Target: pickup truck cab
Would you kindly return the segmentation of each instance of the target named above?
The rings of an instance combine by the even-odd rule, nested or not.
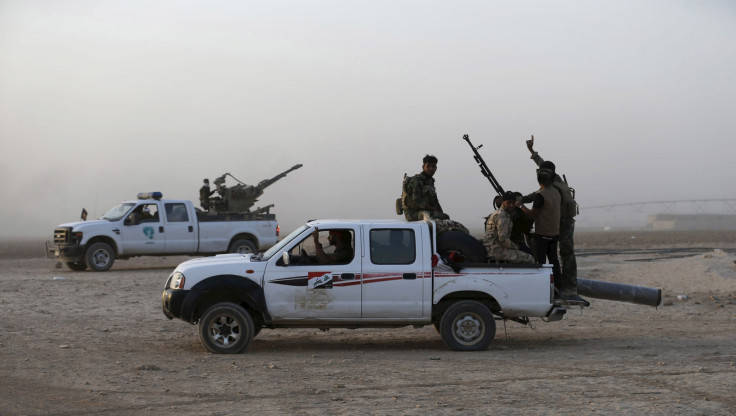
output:
[[[229,254],[190,260],[178,265],[166,282],[162,302],[163,313],[170,319],[177,318],[193,324],[198,323],[200,339],[204,347],[213,353],[235,353],[243,351],[262,328],[291,328],[298,327],[331,328],[391,327],[435,325],[448,348],[458,350],[484,350],[495,336],[495,319],[508,319],[527,324],[529,317],[544,317],[551,321],[562,319],[565,307],[554,304],[552,272],[550,265],[466,264],[462,268],[446,266],[437,253],[435,223],[427,221],[319,220],[306,223],[265,252],[258,254]],[[336,250],[328,246],[336,235],[343,235],[346,244]]]
[[[49,256],[66,263],[72,270],[84,270],[88,267],[95,271],[107,271],[117,259],[125,259],[136,256],[189,255],[207,255],[231,252],[253,253],[270,247],[278,241],[278,226],[273,214],[250,215],[246,214],[212,215],[195,209],[192,202],[185,200],[161,199],[161,192],[139,194],[139,199],[124,201],[113,207],[97,220],[61,224],[55,228],[53,242],[47,242],[47,252]]]

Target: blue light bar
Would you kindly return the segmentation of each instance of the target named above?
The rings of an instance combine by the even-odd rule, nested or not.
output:
[[[137,195],[138,200],[139,199],[150,199],[159,200],[163,198],[162,192],[142,192]]]

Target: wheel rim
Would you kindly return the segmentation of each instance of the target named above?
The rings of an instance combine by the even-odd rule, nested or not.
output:
[[[453,337],[460,343],[468,346],[476,344],[485,335],[485,327],[483,324],[482,318],[477,314],[468,312],[457,316],[453,322]]]
[[[234,345],[242,337],[240,323],[230,315],[224,314],[218,316],[214,319],[211,322],[208,329],[208,333],[211,340],[216,344],[226,347]]]
[[[242,245],[237,248],[236,252],[240,254],[250,254],[253,252],[250,247],[249,247],[246,245]]]
[[[108,251],[103,249],[99,249],[94,251],[92,256],[93,262],[97,267],[106,267],[110,260],[110,255]]]

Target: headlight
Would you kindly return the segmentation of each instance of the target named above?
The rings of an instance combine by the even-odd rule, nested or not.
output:
[[[70,236],[70,240],[69,240],[71,244],[78,244],[82,241],[83,237],[83,232],[76,231],[78,232],[71,232]]]
[[[174,272],[170,280],[169,288],[174,289],[181,289],[184,287],[185,283],[185,277],[182,273],[178,272]]]

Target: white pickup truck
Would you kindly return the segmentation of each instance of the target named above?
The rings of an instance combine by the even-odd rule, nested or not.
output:
[[[46,243],[47,255],[67,264],[72,270],[80,271],[89,268],[95,271],[107,271],[117,259],[125,259],[136,256],[189,255],[207,255],[230,252],[252,253],[269,248],[277,242],[279,230],[274,214],[209,214],[196,210],[191,201],[183,200],[162,199],[161,192],[138,194],[139,199],[122,202],[109,210],[98,220],[61,224],[54,229],[54,241]]]
[[[243,351],[262,328],[292,328],[296,327],[327,328],[393,327],[435,325],[447,347],[456,350],[485,350],[495,337],[495,319],[507,319],[527,324],[530,317],[541,317],[548,321],[561,320],[566,311],[565,307],[554,302],[551,265],[473,264],[463,264],[463,269],[447,266],[438,256],[435,226],[433,222],[319,220],[308,222],[265,252],[258,254],[228,254],[190,260],[178,265],[166,282],[162,302],[163,313],[170,319],[177,318],[193,324],[198,323],[201,344],[212,353],[237,353]],[[331,252],[331,243],[344,237],[342,247]]]

